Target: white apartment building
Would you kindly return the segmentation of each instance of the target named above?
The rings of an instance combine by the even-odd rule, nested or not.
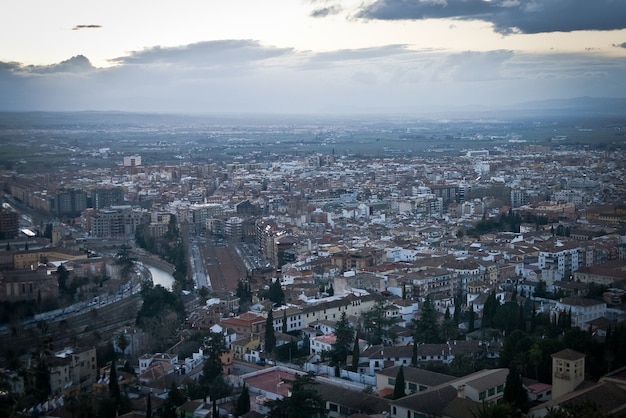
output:
[[[605,315],[606,309],[606,303],[579,297],[566,297],[557,302],[555,308],[555,314],[559,315],[560,314],[571,312],[572,327],[576,327],[585,330],[588,322]]]
[[[566,279],[581,267],[584,260],[583,257],[584,252],[578,243],[563,243],[557,240],[556,244],[544,245],[540,246],[540,250],[538,258],[538,265],[541,270],[550,270],[554,271],[554,276],[555,280],[559,280]]]

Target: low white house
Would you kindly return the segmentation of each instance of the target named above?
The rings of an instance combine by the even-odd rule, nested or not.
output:
[[[320,353],[325,351],[329,352],[332,350],[332,346],[336,343],[336,336],[333,334],[324,335],[320,336],[310,339],[310,353],[321,357]]]

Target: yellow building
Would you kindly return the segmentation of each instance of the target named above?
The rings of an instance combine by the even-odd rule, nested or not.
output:
[[[87,259],[88,257],[87,253],[72,251],[67,249],[55,248],[43,248],[43,249],[20,251],[13,253],[13,267],[16,269],[25,269],[36,268],[40,262],[48,262],[72,260]]]

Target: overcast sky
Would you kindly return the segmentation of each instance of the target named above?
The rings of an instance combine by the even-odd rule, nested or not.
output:
[[[359,112],[407,112],[464,107],[491,107],[541,99],[592,96],[626,97],[626,0],[181,0],[54,0],[22,0],[5,3],[0,19],[0,110],[107,110],[181,112],[274,112],[278,113]]]

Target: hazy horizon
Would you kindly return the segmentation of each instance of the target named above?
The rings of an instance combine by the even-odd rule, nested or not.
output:
[[[0,28],[0,89],[0,110],[177,112],[296,113],[368,113],[427,112],[480,107],[491,109],[539,100],[585,97],[626,97],[626,13],[626,3],[606,0],[590,3],[585,0],[549,0],[539,3],[529,0],[384,0],[356,1],[315,0],[258,2],[247,0],[206,2],[194,0],[185,3],[136,1],[130,4],[116,0],[100,5],[81,5],[68,0],[37,5],[39,12],[33,14],[33,5],[27,2],[12,4],[10,17]]]

